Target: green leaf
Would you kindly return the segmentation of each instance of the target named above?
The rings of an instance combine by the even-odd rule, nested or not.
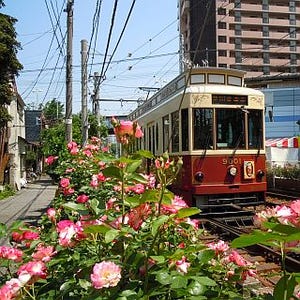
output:
[[[105,235],[105,242],[108,243],[112,242],[119,234],[119,231],[115,229],[110,229],[112,230],[107,231]]]
[[[161,271],[156,274],[156,279],[159,283],[163,285],[167,285],[171,283],[172,281],[172,277],[168,272],[164,271]]]
[[[273,295],[275,300],[288,300],[292,297],[296,283],[295,277],[292,275],[288,275],[281,277],[281,278],[277,283],[274,289],[274,291]]]
[[[262,243],[262,244],[267,242],[268,241],[272,240],[276,240],[278,239],[278,235],[269,232],[253,231],[253,233],[245,235],[241,235],[241,236],[233,240],[231,244],[231,247],[236,248],[240,248],[249,246]]]
[[[163,256],[150,256],[150,258],[154,260],[157,264],[160,264],[165,262],[165,257]]]
[[[5,224],[4,223],[0,223],[0,237],[1,239],[4,235],[5,237],[6,231],[7,233],[7,228]]]
[[[85,226],[84,232],[87,233],[93,233],[91,234],[99,233],[106,234],[110,229],[111,231],[111,229],[104,225],[90,225],[86,227]]]
[[[203,295],[207,290],[206,286],[197,281],[194,281],[193,283],[189,285],[188,289],[187,289],[189,293],[190,294],[194,296],[196,296]]]
[[[158,202],[159,200],[159,196],[160,194],[158,190],[146,190],[142,195],[141,199],[141,203],[150,202]]]
[[[172,204],[172,201],[174,197],[174,194],[171,192],[170,191],[166,191],[163,195],[162,204],[164,204],[168,205]]]
[[[80,287],[81,287],[86,290],[91,287],[91,282],[90,282],[87,280],[83,279],[79,279],[79,283]]]
[[[125,171],[128,173],[134,173],[140,166],[142,162],[141,160],[137,160],[135,161],[134,161],[126,166]]]
[[[153,221],[151,231],[152,235],[155,236],[161,225],[168,221],[169,217],[165,215],[162,215],[157,218],[157,219]]]
[[[190,278],[192,278],[196,281],[203,285],[208,286],[216,286],[217,284],[214,280],[206,276],[193,276]]]
[[[140,196],[138,195],[133,195],[135,196],[130,196],[125,198],[125,204],[128,205],[133,208],[134,207],[138,206],[139,204],[140,206]]]
[[[300,236],[300,229],[293,226],[281,224],[268,222],[266,222],[263,224],[266,228],[271,229],[276,232],[288,235],[295,234],[299,234]]]
[[[90,206],[92,210],[93,210],[96,215],[98,215],[101,211],[101,209],[99,207],[99,201],[97,199],[93,199],[89,201]]]
[[[121,171],[120,169],[114,166],[110,166],[106,168],[101,172],[105,175],[104,176],[108,177],[112,177],[118,179],[118,180],[122,180],[122,176]]]
[[[63,207],[66,207],[64,208],[69,209],[75,211],[87,211],[87,209],[84,204],[71,202],[69,202],[64,204],[63,203]]]
[[[186,288],[187,286],[188,281],[187,278],[182,275],[177,275],[179,276],[172,276],[172,279],[171,288],[174,289]]]
[[[137,293],[131,290],[124,290],[120,295],[124,297],[132,296],[133,295],[137,295]]]
[[[183,208],[178,211],[176,215],[179,218],[183,218],[198,214],[202,211],[200,209],[195,207],[190,207],[192,208]]]
[[[139,174],[135,173],[131,174],[130,178],[127,179],[131,179],[134,180],[139,183],[146,184],[148,183],[148,180],[146,178]]]
[[[153,156],[152,152],[145,150],[140,150],[136,152],[137,154],[145,158],[151,159],[154,158],[154,154]]]

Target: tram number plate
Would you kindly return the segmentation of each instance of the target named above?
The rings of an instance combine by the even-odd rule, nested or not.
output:
[[[222,160],[222,164],[225,165],[238,165],[240,164],[241,166],[242,162],[242,159],[240,158],[223,158]]]

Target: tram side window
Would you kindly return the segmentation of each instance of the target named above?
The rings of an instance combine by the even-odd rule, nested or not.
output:
[[[243,111],[238,109],[216,109],[216,113],[217,147],[219,149],[245,149],[245,115]]]
[[[151,142],[152,140],[152,134],[151,127],[149,127],[148,130],[148,150],[152,152]]]
[[[169,119],[169,115],[163,117],[163,152],[168,151],[169,151],[169,140],[170,142],[169,135],[169,126],[170,122]]]
[[[179,113],[180,112],[176,111],[171,114],[171,118],[172,140],[172,146],[171,151],[174,152],[178,152],[179,150]]]
[[[213,147],[212,130],[212,124],[213,120],[212,113],[212,109],[208,109],[196,108],[194,109],[193,110],[193,148],[194,150],[203,149],[212,149]]]
[[[250,110],[248,116],[248,133],[249,149],[262,149],[263,147],[263,116],[262,111],[256,110]]]
[[[189,149],[189,134],[188,117],[188,109],[182,109],[181,112],[181,123],[182,139],[181,143],[182,145],[182,151],[188,151]]]

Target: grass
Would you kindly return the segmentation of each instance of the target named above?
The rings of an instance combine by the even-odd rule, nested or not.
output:
[[[1,191],[0,192],[0,200],[2,200],[14,195],[15,193],[15,192],[9,185],[5,185],[3,190]]]

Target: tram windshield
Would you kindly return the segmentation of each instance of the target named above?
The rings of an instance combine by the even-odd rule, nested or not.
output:
[[[214,149],[214,139],[215,141],[215,149],[262,149],[263,145],[263,118],[262,111],[258,110],[253,110],[222,108],[193,108],[193,150]],[[213,126],[214,119],[216,124]],[[213,129],[213,128],[215,128],[215,134]]]
[[[212,127],[213,121],[213,110],[209,109],[195,108],[193,111],[193,125],[194,131],[193,140],[194,150],[203,149],[213,149],[213,130],[212,132],[213,125]]]
[[[243,111],[238,109],[216,109],[216,141],[217,149],[224,149],[222,148],[231,149],[245,149],[245,131]]]

